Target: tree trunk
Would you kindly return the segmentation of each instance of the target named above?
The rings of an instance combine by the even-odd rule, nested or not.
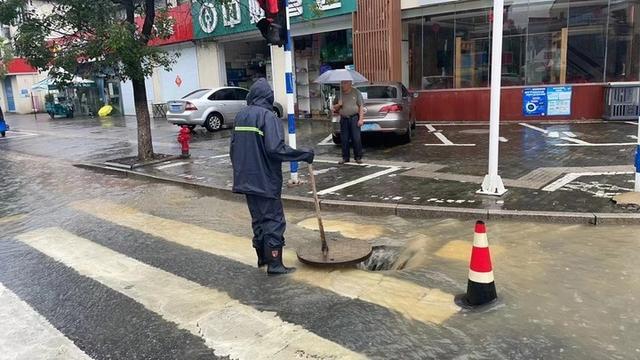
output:
[[[153,150],[152,137],[150,125],[150,117],[147,100],[145,80],[132,79],[134,100],[137,120],[138,138],[138,159],[141,161],[148,161],[153,159]]]

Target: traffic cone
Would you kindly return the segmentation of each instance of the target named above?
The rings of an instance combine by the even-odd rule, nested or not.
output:
[[[474,238],[469,271],[467,292],[463,299],[464,304],[473,307],[483,305],[493,301],[497,298],[493,272],[485,224],[481,221],[476,221]]]

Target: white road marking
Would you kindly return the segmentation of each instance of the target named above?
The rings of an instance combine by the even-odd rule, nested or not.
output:
[[[499,137],[499,141],[504,143],[509,142],[507,141],[509,140],[504,137]]]
[[[389,309],[417,321],[432,324],[440,324],[459,312],[460,308],[453,303],[454,296],[435,288],[429,288],[377,272],[371,272],[354,269],[321,269],[308,267],[298,261],[295,251],[284,249],[285,263],[297,266],[298,270],[288,278],[292,281],[323,289],[351,299],[357,299]],[[250,266],[255,267],[255,253],[250,245],[249,239],[242,237],[144,213],[132,208],[116,204],[103,199],[71,203],[72,208],[92,215],[98,218],[154,236],[177,244],[226,258]]]
[[[48,228],[30,232],[16,237],[21,241],[84,275],[131,298],[171,322],[205,340],[206,345],[213,349],[217,356],[226,356],[236,359],[294,359],[301,353],[310,358],[338,358],[359,359],[364,357],[306,330],[300,326],[283,321],[274,312],[261,312],[234,299],[224,292],[209,288],[148,265],[58,228]]]
[[[324,195],[335,192],[354,185],[371,180],[384,175],[400,170],[402,168],[396,167],[391,167],[386,169],[354,180],[346,183],[329,188],[318,192],[318,195]]]
[[[609,146],[634,146],[638,144],[634,142],[635,143],[587,143],[583,144],[573,143],[568,143],[554,144],[554,146],[565,147],[583,146],[590,147],[598,147],[602,146],[606,147]]]
[[[434,126],[430,124],[426,124],[425,126],[428,130],[428,131],[432,133],[432,132],[436,132],[437,131]]]
[[[575,138],[567,137],[563,137],[560,139],[564,140],[577,144],[586,145],[590,145],[591,143],[581,140]]]
[[[577,137],[576,134],[570,131],[563,131],[563,133],[565,136],[572,137],[572,138]]]
[[[545,191],[550,192],[556,191],[568,184],[583,176],[591,176],[614,175],[622,175],[633,174],[633,172],[585,172],[583,173],[569,173],[561,178],[546,186],[541,190]]]
[[[627,135],[627,137],[635,140],[638,140],[638,136],[634,135]]]
[[[636,126],[639,124],[637,122],[627,121],[624,123]]]
[[[551,138],[558,138],[560,137],[560,133],[556,131],[550,131],[552,132],[548,132],[547,136]]]
[[[6,359],[51,359],[90,360],[91,358],[87,355],[62,333],[52,326],[48,321],[29,305],[0,283],[0,320],[0,343],[2,350],[1,358]]]
[[[525,123],[519,123],[519,125],[526,127],[531,129],[542,133],[546,134],[550,133],[546,130],[532,125]]]
[[[28,132],[20,131],[14,131],[10,130],[6,132],[6,136],[4,137],[0,137],[0,140],[6,140],[14,138],[24,138],[29,137],[38,136],[38,134]]]
[[[438,132],[434,132],[433,134],[445,145],[453,145],[453,141],[452,143],[446,136],[445,137],[442,133]]]
[[[422,144],[425,146],[443,146],[460,147],[473,147],[477,145],[475,144],[457,144],[453,143],[451,144]]]
[[[155,167],[155,169],[161,170],[174,167],[180,166],[188,164],[188,162],[174,162],[176,163],[172,163],[160,166]]]
[[[229,154],[225,154],[221,155],[211,156],[210,159],[215,159],[229,157]]]
[[[327,137],[322,140],[322,141],[317,144],[320,146],[327,146],[331,145],[331,146],[335,145],[332,140],[332,135],[328,135]]]

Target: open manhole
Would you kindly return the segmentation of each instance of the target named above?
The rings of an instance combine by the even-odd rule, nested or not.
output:
[[[398,247],[382,246],[373,247],[373,252],[369,259],[359,264],[358,263],[358,268],[363,270],[372,271],[403,270],[405,264],[400,264],[399,260],[402,248]]]

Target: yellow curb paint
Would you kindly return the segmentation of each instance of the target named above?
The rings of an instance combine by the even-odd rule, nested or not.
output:
[[[297,325],[283,321],[275,313],[259,311],[230,297],[226,293],[203,286],[141,262],[58,228],[46,228],[19,235],[18,239],[26,244],[106,286],[127,296],[196,336],[202,337],[207,345],[219,356],[228,356],[234,359],[295,359],[301,354],[314,359],[364,359],[365,357],[317,335]]]
[[[365,224],[361,224],[340,220],[323,219],[323,225],[326,232],[339,232],[344,236],[349,238],[365,240],[370,240],[381,237],[385,231],[384,227],[377,225]],[[302,221],[297,224],[299,226],[311,230],[319,230],[317,218],[311,218]]]
[[[453,295],[383,274],[353,269],[344,269],[336,270],[312,268],[298,262],[294,251],[284,251],[284,257],[287,263],[298,267],[298,271],[292,274],[291,279],[334,292],[342,296],[363,300],[396,311],[409,318],[422,322],[440,324],[461,310],[455,304]],[[82,211],[104,220],[150,234],[175,243],[228,258],[252,266],[256,264],[255,252],[250,245],[250,240],[242,237],[144,213],[132,208],[101,200],[90,200],[71,204],[72,208]]]
[[[449,242],[436,251],[435,255],[439,257],[452,260],[465,261],[469,261],[470,259],[473,242],[467,241],[458,240],[454,240]],[[491,255],[497,257],[504,253],[505,249],[499,245],[493,245],[489,245]]]

